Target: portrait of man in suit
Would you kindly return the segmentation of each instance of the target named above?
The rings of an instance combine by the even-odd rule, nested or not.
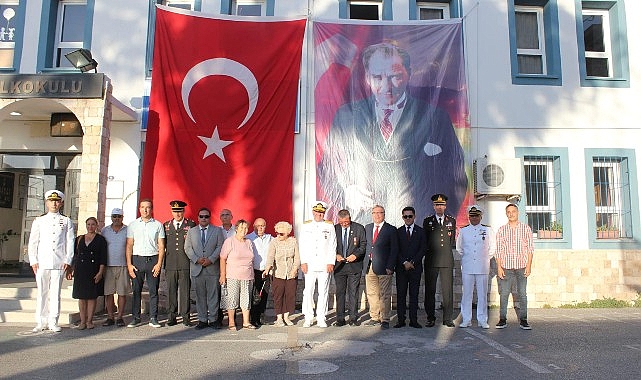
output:
[[[370,94],[367,98],[346,103],[338,109],[329,130],[318,168],[320,186],[329,204],[340,204],[350,211],[354,220],[359,221],[364,220],[374,203],[385,205],[388,210],[399,211],[408,204],[415,205],[417,214],[422,217],[429,214],[429,194],[446,193],[450,195],[450,207],[455,213],[464,201],[467,187],[463,149],[455,133],[451,119],[446,111],[411,95],[408,90],[412,69],[408,52],[394,43],[387,41],[366,47],[362,53],[365,86]]]
[[[190,274],[196,294],[196,304],[198,316],[198,322],[196,329],[200,330],[206,327],[219,328],[218,315],[220,296],[220,286],[219,282],[220,270],[219,259],[224,237],[222,229],[210,224],[211,214],[209,208],[201,208],[198,213],[198,225],[189,229],[184,244],[185,252],[190,262]]]
[[[416,213],[414,207],[408,206],[402,210],[402,217],[404,221],[404,225],[398,228],[399,253],[397,261],[396,277],[397,295],[397,312],[398,316],[395,328],[400,328],[405,326],[405,322],[407,307],[407,294],[409,290],[409,317],[410,321],[409,326],[415,328],[423,328],[417,321],[418,305],[418,297],[422,272],[423,272],[423,261],[427,248],[427,243],[425,234],[423,229],[415,224]]]
[[[366,235],[364,227],[361,224],[351,221],[351,216],[348,210],[343,209],[338,212],[339,223],[335,225],[337,241],[336,252],[336,262],[334,270],[334,276],[336,287],[336,326],[344,326],[347,322],[350,325],[359,325],[358,318],[358,295],[363,267],[363,260],[365,256],[366,242]],[[349,318],[348,322],[345,321],[346,313]]]

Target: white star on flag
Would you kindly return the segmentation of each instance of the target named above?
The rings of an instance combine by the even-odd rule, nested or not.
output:
[[[205,152],[202,159],[204,159],[212,154],[216,154],[223,162],[226,162],[223,151],[223,147],[224,148],[234,142],[232,141],[221,140],[216,126],[213,133],[211,137],[197,136],[207,147]]]

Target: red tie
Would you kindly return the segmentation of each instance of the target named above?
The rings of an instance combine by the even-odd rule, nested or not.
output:
[[[379,227],[378,224],[375,228],[374,234],[373,237],[373,243],[375,243],[378,237],[379,231]]]
[[[389,118],[393,111],[392,109],[385,109],[383,110],[384,114],[384,118],[381,122],[380,124],[380,128],[382,135],[386,142],[388,141],[393,131],[392,123],[390,122]]]

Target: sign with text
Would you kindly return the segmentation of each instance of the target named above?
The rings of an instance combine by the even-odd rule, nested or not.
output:
[[[104,74],[100,73],[95,74],[87,73],[71,74],[14,74],[0,75],[0,98],[83,98],[103,98],[104,94]]]

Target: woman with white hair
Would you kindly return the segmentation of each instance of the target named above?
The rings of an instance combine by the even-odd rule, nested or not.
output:
[[[294,313],[298,271],[300,264],[300,258],[297,241],[295,237],[289,235],[292,230],[292,225],[284,221],[280,221],[274,226],[278,236],[270,242],[266,266],[263,277],[267,276],[273,269],[272,294],[274,302],[274,306],[277,318],[274,326],[281,327],[286,325],[290,326],[294,324],[289,318],[290,313]]]

